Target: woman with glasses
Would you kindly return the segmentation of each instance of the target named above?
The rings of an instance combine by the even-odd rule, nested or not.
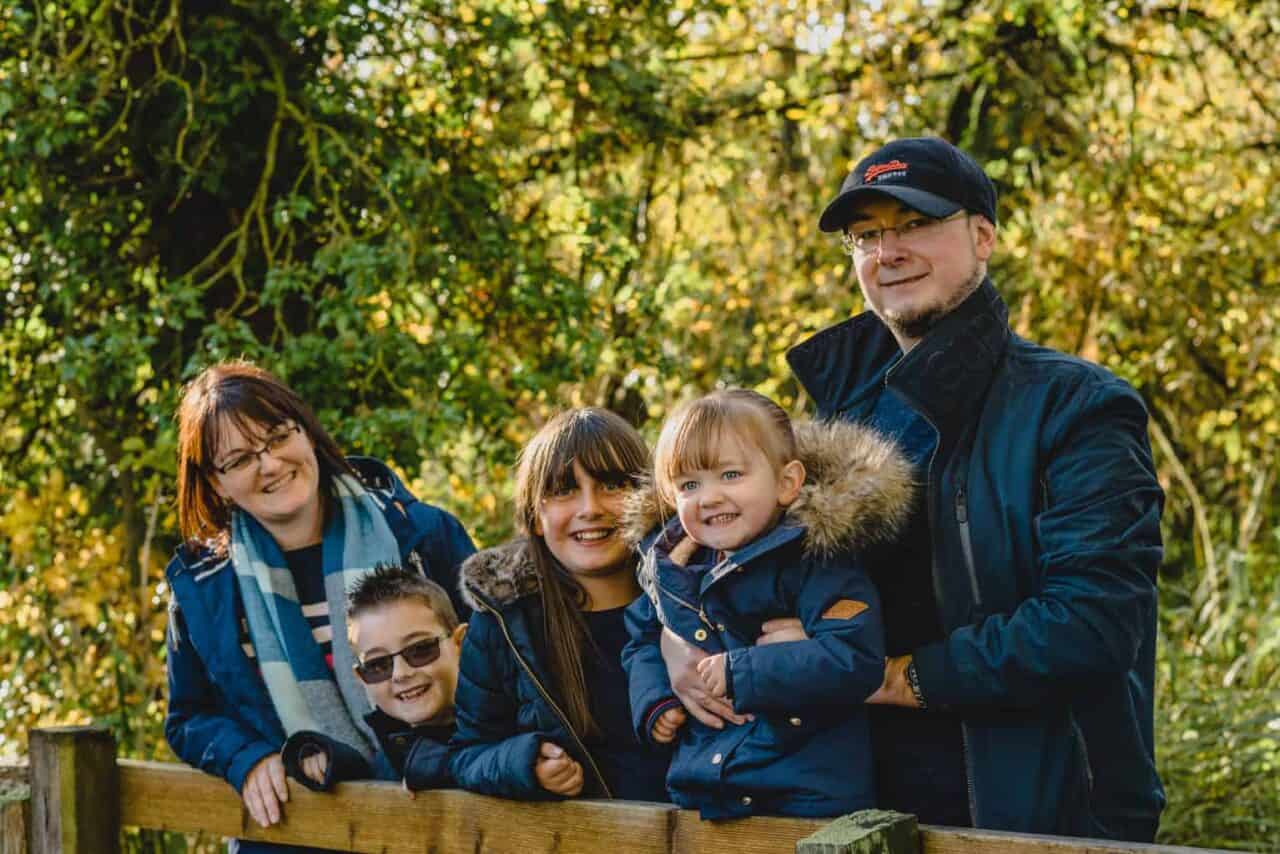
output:
[[[449,591],[456,591],[458,567],[475,549],[461,524],[449,513],[416,500],[388,467],[373,459],[345,456],[296,392],[265,371],[245,362],[226,362],[208,368],[186,387],[179,409],[178,513],[184,541],[165,572],[172,593],[169,628],[167,740],[177,755],[189,764],[227,780],[240,794],[253,819],[264,828],[280,821],[288,795],[280,750],[288,735],[303,730],[316,731],[372,757],[374,740],[363,718],[369,706],[346,635],[347,589],[380,563],[411,566]],[[306,850],[233,840],[231,852]],[[459,598],[454,604],[462,618],[469,612]]]
[[[456,695],[456,732],[451,743],[450,769],[459,786],[485,794],[525,800],[557,799],[581,796],[666,802],[665,775],[671,752],[643,747],[632,728],[627,677],[620,660],[627,638],[623,611],[641,593],[635,574],[637,556],[623,534],[623,503],[637,480],[647,474],[650,454],[638,432],[617,415],[602,409],[575,409],[560,414],[539,430],[520,454],[515,483],[516,522],[524,537],[475,555],[462,566],[463,592],[474,610],[462,650]]]

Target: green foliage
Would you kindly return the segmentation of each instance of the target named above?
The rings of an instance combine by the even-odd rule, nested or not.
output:
[[[281,374],[308,398],[347,450],[394,459],[424,497],[455,511],[484,544],[506,536],[513,452],[556,407],[607,404],[650,429],[675,400],[723,381],[754,386],[798,410],[804,403],[782,360],[786,346],[861,307],[849,265],[816,230],[816,215],[853,161],[886,137],[939,132],[974,151],[1001,183],[1001,247],[994,273],[1020,333],[1104,363],[1133,382],[1150,402],[1160,475],[1168,493],[1159,708],[1160,763],[1172,796],[1163,840],[1280,850],[1275,778],[1278,669],[1276,442],[1280,434],[1280,258],[1276,253],[1280,2],[1215,0],[1169,3],[1114,0],[916,0],[907,3],[517,0],[351,2],[263,0],[150,0],[47,3],[16,0],[0,12],[0,362],[10,380],[0,391],[0,700],[5,710],[2,749],[16,750],[32,724],[109,719],[132,755],[162,755],[164,556],[175,541],[173,411],[181,384],[214,359],[245,354]]]

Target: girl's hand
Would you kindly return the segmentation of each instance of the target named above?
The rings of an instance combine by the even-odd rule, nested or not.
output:
[[[318,785],[323,785],[327,768],[327,754],[320,752],[316,752],[303,758],[301,762],[303,773]]]
[[[539,754],[535,761],[534,772],[539,785],[546,790],[555,794],[570,797],[576,796],[581,793],[584,781],[583,770],[580,764],[565,753],[561,747],[550,742],[543,742],[540,746]]]
[[[718,698],[727,698],[727,656],[723,652],[703,658],[697,664],[697,669],[709,693]]]
[[[241,793],[242,800],[253,818],[260,826],[265,828],[278,823],[282,818],[282,804],[288,801],[288,791],[283,762],[280,753],[274,753],[265,757],[254,766],[246,777]]]
[[[679,707],[673,707],[663,712],[655,722],[651,736],[656,743],[666,744],[672,742],[681,726],[687,722],[687,715],[684,709]]]
[[[729,702],[708,692],[697,667],[697,662],[708,654],[664,627],[661,635],[660,646],[673,691],[689,714],[705,725],[715,729],[722,729],[726,721],[740,726],[750,718],[735,713]]]

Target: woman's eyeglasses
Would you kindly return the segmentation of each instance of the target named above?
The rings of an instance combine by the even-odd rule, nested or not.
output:
[[[440,657],[442,637],[436,637],[416,641],[396,652],[371,657],[356,665],[355,670],[365,684],[376,684],[388,680],[393,674],[395,656],[401,656],[410,667],[422,667],[430,664]]]
[[[264,453],[274,455],[283,449],[296,433],[300,433],[302,429],[299,425],[289,424],[273,433],[266,438],[261,448],[255,451],[245,451],[237,453],[225,461],[222,465],[213,467],[215,471],[224,476],[241,473],[247,471],[251,463],[258,461]]]

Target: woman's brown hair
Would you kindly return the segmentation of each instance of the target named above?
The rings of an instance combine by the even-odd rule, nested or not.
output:
[[[583,652],[591,643],[582,610],[588,602],[584,589],[553,556],[542,537],[535,533],[543,498],[574,485],[573,463],[577,461],[591,477],[604,483],[633,485],[647,473],[650,452],[638,432],[621,417],[605,409],[583,408],[560,413],[540,429],[521,452],[517,467],[514,499],[517,527],[528,537],[542,594],[545,638],[551,672],[571,725],[583,736],[600,733],[592,717],[583,668]]]
[[[320,424],[309,406],[295,392],[270,373],[244,360],[222,362],[207,368],[186,386],[177,411],[178,433],[178,512],[181,534],[189,541],[210,541],[217,552],[226,550],[232,507],[215,492],[212,479],[217,475],[212,464],[219,451],[218,443],[224,424],[233,425],[248,437],[261,441],[274,427],[289,421],[299,426],[314,445],[319,469],[321,496],[329,495],[335,475],[354,473],[336,443]]]

